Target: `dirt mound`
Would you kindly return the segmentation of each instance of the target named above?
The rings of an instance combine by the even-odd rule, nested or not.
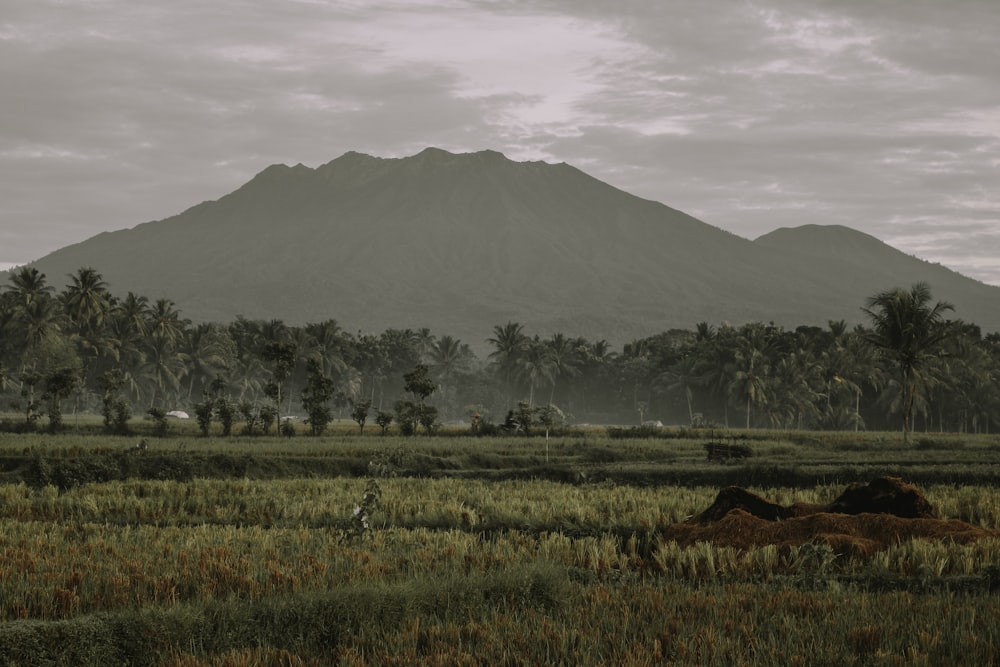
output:
[[[852,484],[832,503],[827,511],[836,513],[851,514],[873,513],[893,515],[908,518],[933,518],[934,514],[933,509],[920,490],[898,478],[888,477],[880,477],[865,486],[856,483]]]
[[[689,523],[705,524],[721,520],[732,510],[741,510],[755,517],[771,521],[775,521],[821,513],[835,513],[856,515],[865,513],[886,514],[907,518],[934,518],[933,509],[920,490],[899,478],[889,477],[878,477],[866,486],[853,482],[831,505],[815,505],[796,503],[790,506],[779,505],[739,487],[726,487],[719,493],[711,506],[691,519]]]
[[[797,504],[782,506],[738,487],[727,487],[720,492],[711,506],[685,523],[668,526],[661,536],[687,546],[700,541],[744,549],[772,544],[787,547],[813,542],[822,542],[831,545],[837,553],[864,556],[911,538],[940,540],[947,539],[963,544],[983,538],[999,536],[1000,532],[981,529],[959,520],[934,519],[932,506],[918,489],[897,478],[881,477],[867,485],[853,484],[830,505]]]
[[[867,556],[895,544],[914,538],[941,540],[947,539],[963,544],[988,537],[998,536],[997,532],[981,529],[959,520],[944,520],[924,518],[906,518],[885,514],[866,514],[852,515],[828,513],[818,513],[772,522],[736,508],[719,521],[708,524],[677,524],[667,527],[661,534],[664,539],[675,541],[685,546],[700,542],[710,542],[717,545],[744,549],[772,544],[782,547],[795,546],[811,542],[822,542],[830,545],[837,553],[861,556]]]
[[[732,510],[739,510],[752,516],[769,521],[777,521],[819,512],[826,511],[826,506],[802,504],[798,503],[788,506],[779,505],[740,487],[730,486],[721,490],[712,505],[701,513],[689,519],[688,523],[704,524],[723,520]]]

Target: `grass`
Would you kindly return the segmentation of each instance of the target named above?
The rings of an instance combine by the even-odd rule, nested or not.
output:
[[[92,433],[0,435],[0,635],[0,652],[7,664],[151,665],[572,664],[786,665],[791,664],[990,664],[999,652],[1000,537],[964,544],[905,539],[870,556],[839,556],[823,544],[737,549],[700,543],[685,547],[659,538],[658,531],[711,505],[722,481],[734,481],[781,504],[830,502],[849,481],[862,481],[879,470],[903,471],[931,481],[921,487],[941,517],[957,517],[983,528],[1000,531],[997,438],[937,434],[906,448],[890,434],[753,433],[750,462],[709,464],[702,444],[720,433],[613,439],[601,431],[550,438],[546,463],[543,438],[478,439],[456,433],[433,438],[359,437],[346,428],[322,437],[204,438],[179,430],[136,451],[138,437],[114,438]],[[365,531],[351,529],[371,477],[382,492]]]

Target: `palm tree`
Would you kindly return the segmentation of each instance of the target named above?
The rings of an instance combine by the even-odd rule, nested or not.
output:
[[[10,290],[14,293],[16,303],[21,306],[27,306],[37,299],[46,296],[51,296],[54,288],[46,284],[46,276],[33,267],[23,267],[9,277],[11,285]]]
[[[734,363],[734,372],[728,388],[730,395],[738,399],[746,399],[746,428],[751,428],[753,405],[767,405],[770,395],[770,379],[772,359],[776,358],[780,340],[780,332],[773,327],[757,323],[751,323],[741,327],[735,340],[736,344]]]
[[[815,421],[820,415],[819,403],[824,394],[819,390],[824,388],[822,373],[823,367],[810,350],[801,348],[785,355],[781,355],[773,366],[770,387],[770,403],[767,407],[772,426],[787,428],[805,428],[806,420]]]
[[[187,383],[187,401],[194,401],[194,390],[196,385],[201,386],[204,392],[208,390],[212,381],[216,378],[226,375],[235,363],[235,347],[226,329],[212,323],[200,323],[186,331],[178,349],[187,366],[184,373]]]
[[[344,358],[346,342],[343,332],[336,320],[331,319],[318,323],[305,324],[305,332],[309,335],[302,345],[302,352],[306,357],[316,359],[320,366],[320,373],[327,377],[335,377],[345,374],[348,368]]]
[[[125,299],[114,304],[106,333],[106,349],[99,358],[100,362],[96,371],[98,376],[115,368],[121,369],[125,376],[125,387],[131,390],[134,386],[130,379],[138,375],[140,366],[145,362],[144,352],[147,326],[146,317],[147,305],[146,298],[130,292]]]
[[[729,389],[736,372],[735,350],[738,344],[736,330],[726,324],[709,337],[699,341],[695,349],[698,360],[696,371],[708,393],[721,401],[723,412],[723,423],[729,428],[728,410],[729,404]]]
[[[593,411],[595,403],[599,403],[601,394],[609,391],[614,384],[608,377],[613,373],[612,367],[616,356],[607,340],[602,339],[592,343],[582,338],[578,338],[576,342],[580,362],[579,369],[580,377],[574,384],[574,393],[578,398],[579,410],[574,406],[569,406],[575,413]]]
[[[36,369],[38,361],[44,357],[43,350],[47,343],[55,343],[61,339],[64,317],[55,299],[46,294],[36,296],[18,308],[15,313],[13,324],[25,343],[22,367]]]
[[[550,406],[555,398],[555,389],[558,380],[572,378],[579,375],[580,355],[580,341],[569,338],[561,333],[556,333],[545,342],[549,350],[551,358],[554,365],[554,370],[549,399]]]
[[[124,298],[113,305],[113,313],[121,322],[120,332],[127,337],[137,336],[142,337],[146,335],[148,328],[148,317],[150,309],[147,297],[130,292]]]
[[[382,340],[374,335],[360,333],[356,338],[352,338],[348,349],[350,366],[358,371],[360,377],[360,381],[356,395],[368,396],[371,404],[381,409],[381,393],[379,402],[375,401],[376,391],[381,385],[385,377],[388,366]],[[370,383],[366,389],[365,382],[366,377]]]
[[[111,308],[111,302],[107,284],[99,273],[91,268],[80,268],[76,274],[69,274],[71,284],[67,285],[63,295],[63,300],[67,313],[80,332],[89,331],[103,326]]]
[[[108,324],[112,307],[112,297],[108,290],[108,286],[99,273],[91,268],[81,268],[74,274],[69,274],[70,282],[60,296],[66,314],[72,326],[78,354],[82,363],[81,377],[83,386],[87,385],[91,369],[100,358],[114,356],[114,340],[110,337]]]
[[[903,416],[903,441],[907,444],[912,426],[912,416],[920,388],[925,384],[925,368],[949,333],[950,328],[944,318],[945,313],[955,309],[950,303],[941,301],[931,304],[931,292],[927,283],[920,282],[913,285],[909,291],[897,287],[880,292],[868,298],[863,310],[871,320],[872,329],[865,338],[895,365],[899,393],[899,408]]]
[[[134,379],[148,395],[148,404],[151,408],[156,405],[158,399],[162,402],[175,399],[180,388],[180,381],[185,369],[185,355],[177,351],[175,347],[166,336],[152,336],[147,341],[144,357],[145,361],[139,369]]]
[[[698,342],[710,341],[716,336],[716,328],[706,322],[703,321],[696,324],[696,329],[695,334],[697,343]]]
[[[236,401],[252,400],[257,401],[263,392],[269,377],[269,371],[262,358],[256,354],[246,354],[236,358],[234,367],[230,374],[233,385],[238,386],[240,390]]]
[[[751,428],[753,405],[766,405],[768,401],[767,359],[760,350],[753,348],[748,348],[737,353],[736,364],[736,371],[730,384],[730,394],[735,398],[741,399],[745,397],[746,401],[746,429]]]
[[[875,358],[875,349],[866,341],[862,332],[858,330],[848,332],[845,328],[834,328],[835,323],[831,322],[831,328],[834,332],[834,341],[830,347],[822,352],[822,365],[826,373],[826,392],[827,402],[825,420],[825,426],[833,428],[845,428],[850,427],[857,431],[864,423],[861,413],[861,399],[866,388],[878,391],[882,385],[884,375],[880,366]],[[849,400],[852,408],[849,412],[843,402],[843,398]]]
[[[190,321],[180,317],[179,311],[175,309],[175,303],[169,299],[159,298],[147,312],[148,324],[148,331],[153,337],[166,339],[171,345],[175,345],[181,340]]]
[[[932,387],[929,398],[930,408],[937,413],[938,430],[956,430],[960,432],[973,432],[978,430],[981,416],[989,414],[988,403],[993,384],[991,360],[987,351],[981,343],[981,333],[978,327],[967,324],[955,323],[952,333],[943,344],[944,352],[939,360],[941,367],[934,370],[938,380]]]
[[[533,406],[534,390],[536,386],[553,381],[557,367],[549,347],[535,337],[526,347],[525,351],[518,360],[517,376],[529,384],[529,398],[528,403],[529,407]]]
[[[660,391],[668,392],[681,391],[685,398],[690,426],[694,425],[695,421],[692,402],[695,388],[704,382],[703,378],[698,374],[698,368],[699,360],[693,353],[689,353],[673,364],[654,380],[654,388]]]
[[[421,363],[426,363],[430,357],[436,341],[436,337],[429,328],[425,327],[414,332],[414,345]]]
[[[456,385],[456,380],[459,375],[468,371],[472,363],[473,355],[468,345],[449,335],[443,335],[435,341],[429,352],[429,369],[433,377],[440,385],[442,399],[451,410],[457,396]]]
[[[523,325],[509,321],[506,325],[494,325],[493,336],[486,341],[496,348],[488,356],[504,383],[508,398],[508,408],[511,398],[513,380],[517,373],[521,358],[529,341],[528,337],[523,333]]]
[[[468,370],[472,359],[472,354],[468,346],[450,335],[443,335],[435,341],[429,352],[430,370],[436,379],[443,384],[447,384],[457,373]]]
[[[51,342],[61,333],[60,318],[52,296],[53,288],[47,285],[45,275],[32,267],[24,267],[9,276],[10,284],[3,294],[4,310],[3,317],[5,346],[12,357],[12,362],[20,365],[22,371],[30,367],[35,368],[40,357],[40,348],[44,343]]]
[[[640,415],[640,421],[649,403],[652,377],[655,370],[655,361],[652,354],[654,345],[652,338],[645,338],[631,341],[623,346],[623,352],[620,358],[620,380],[623,387],[628,386],[632,388],[631,397],[632,409],[637,411]],[[644,389],[640,400],[640,387]]]

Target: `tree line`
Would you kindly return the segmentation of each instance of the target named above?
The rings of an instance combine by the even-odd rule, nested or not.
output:
[[[66,412],[103,414],[109,430],[123,430],[133,413],[147,414],[160,422],[170,410],[194,411],[200,423],[221,422],[227,432],[270,432],[294,416],[306,418],[317,434],[335,417],[353,418],[361,427],[373,420],[385,431],[393,422],[402,432],[432,431],[443,422],[461,421],[485,427],[526,421],[620,424],[657,423],[738,428],[913,430],[989,432],[1000,419],[1000,334],[983,335],[976,325],[948,318],[954,308],[946,302],[935,302],[926,283],[884,290],[859,305],[869,322],[851,327],[841,321],[789,329],[760,321],[737,326],[699,322],[690,330],[674,329],[630,342],[616,350],[606,341],[558,333],[541,337],[517,322],[496,325],[485,342],[489,353],[480,359],[464,341],[425,329],[388,329],[378,334],[345,331],[333,318],[301,326],[239,317],[228,323],[191,323],[171,300],[130,293],[116,297],[96,269],[80,268],[59,291],[34,267],[21,267],[0,290],[0,398],[21,416],[7,427],[60,429]]]

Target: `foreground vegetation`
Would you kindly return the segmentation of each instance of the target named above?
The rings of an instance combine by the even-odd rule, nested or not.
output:
[[[72,434],[0,435],[0,656],[10,665],[624,664],[736,665],[841,664],[994,664],[1000,649],[1000,536],[963,544],[901,538],[889,548],[864,556],[836,552],[823,543],[738,549],[705,543],[683,546],[661,538],[660,530],[711,505],[721,482],[739,484],[782,504],[830,502],[850,483],[884,471],[925,480],[922,489],[940,517],[959,518],[979,527],[1000,531],[997,437],[927,434],[904,446],[900,434],[681,431],[583,430],[558,437],[477,438],[455,431],[434,437],[358,436],[349,421],[322,437],[201,437],[193,424],[177,423],[168,437],[153,438],[149,421],[130,424],[131,436],[111,437],[81,430]],[[709,462],[703,444],[715,440],[744,443],[753,454],[739,461]]]

